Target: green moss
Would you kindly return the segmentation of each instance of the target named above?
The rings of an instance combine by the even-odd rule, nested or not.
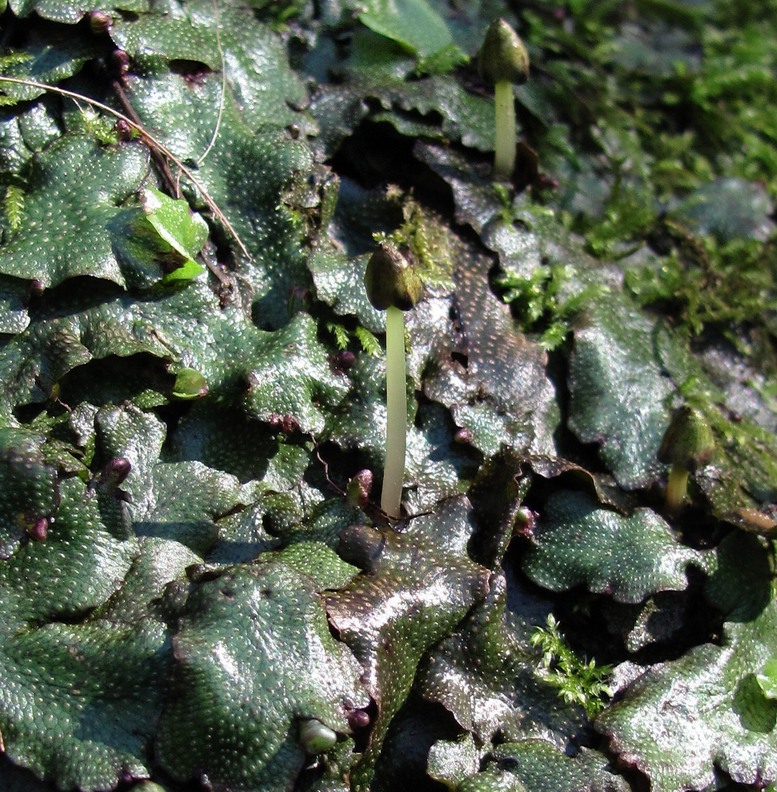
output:
[[[777,123],[771,109],[777,101],[777,86],[773,80],[777,59],[771,43],[777,33],[777,7],[748,3],[735,15],[723,4],[649,3],[635,25],[629,6],[621,4],[572,4],[562,26],[553,19],[551,6],[543,3],[523,13],[527,41],[542,51],[543,70],[531,95],[525,98],[530,143],[537,147],[543,167],[572,187],[546,197],[570,212],[570,223],[588,236],[592,251],[605,256],[625,240],[642,240],[667,201],[715,178],[734,176],[763,182],[771,195],[777,194]]]
[[[666,313],[693,336],[700,336],[706,329],[714,328],[736,342],[736,332],[741,325],[772,330],[771,312],[777,310],[777,248],[773,240],[766,244],[756,239],[738,239],[719,241],[710,236],[698,237],[679,224],[666,222],[663,227],[671,245],[671,252],[666,257],[642,267],[627,270],[625,284],[641,305],[658,309]]]
[[[403,216],[403,223],[391,233],[375,235],[378,242],[387,242],[401,249],[407,249],[412,252],[417,271],[424,283],[429,285],[449,286],[452,282],[452,277],[456,264],[456,253],[455,244],[448,224],[440,214],[422,205],[411,195],[404,195],[393,189],[388,193],[393,199],[402,201],[401,207]]]
[[[521,276],[513,272],[503,273],[497,276],[495,284],[505,302],[510,304],[523,332],[539,333],[541,345],[550,351],[562,344],[570,331],[574,318],[598,295],[603,293],[605,287],[593,284],[582,288],[575,294],[564,288],[575,272],[570,265],[554,264],[547,267],[538,268],[528,276]]]
[[[612,689],[606,682],[612,671],[612,666],[598,666],[594,660],[585,660],[576,655],[559,631],[558,624],[552,614],[547,617],[547,628],[536,627],[531,640],[541,655],[538,665],[542,679],[557,688],[559,696],[569,703],[581,704],[590,718],[606,707],[606,699],[613,695]]]

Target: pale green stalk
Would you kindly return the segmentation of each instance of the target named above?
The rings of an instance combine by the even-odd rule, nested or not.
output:
[[[391,305],[386,311],[386,362],[387,418],[386,453],[381,501],[381,508],[389,517],[399,518],[405,464],[406,442],[407,403],[404,325],[403,311]]]
[[[670,423],[662,439],[658,452],[658,457],[661,462],[672,463],[667,483],[665,506],[670,513],[679,512],[686,497],[690,473],[709,463],[715,451],[715,439],[708,421],[698,409],[685,405],[673,412]]]
[[[497,179],[510,180],[515,169],[516,151],[516,119],[512,84],[506,80],[501,80],[495,83],[495,148],[494,175]]]

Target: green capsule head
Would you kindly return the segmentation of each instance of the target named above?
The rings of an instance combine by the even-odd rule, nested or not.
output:
[[[698,411],[688,406],[683,406],[674,412],[669,426],[662,439],[658,454],[659,460],[664,463],[670,463],[692,472],[709,462],[714,452],[715,446],[714,436],[708,422]]]
[[[392,245],[384,243],[371,257],[368,263],[364,280],[368,298],[373,306],[379,310],[385,310],[390,307],[396,307],[403,311],[410,311],[423,296],[423,283],[406,258]]]
[[[507,81],[514,84],[521,84],[527,81],[530,67],[529,56],[525,46],[521,39],[511,25],[502,18],[498,18],[492,22],[487,31],[478,56],[478,68],[482,77],[492,83]]]

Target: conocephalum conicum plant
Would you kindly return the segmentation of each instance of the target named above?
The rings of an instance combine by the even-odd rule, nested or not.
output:
[[[478,69],[483,78],[494,84],[495,90],[495,145],[494,178],[502,180],[511,180],[514,171],[516,155],[516,124],[513,89],[513,85],[525,83],[529,74],[529,56],[525,46],[515,30],[502,18],[498,18],[488,27],[478,58]]]
[[[381,508],[390,517],[399,519],[401,512],[401,496],[405,465],[407,422],[407,404],[404,321],[403,312],[411,309],[421,299],[424,285],[405,257],[392,244],[384,243],[370,258],[365,274],[365,285],[368,297],[375,308],[386,311],[386,373],[387,413],[386,450],[381,501]]]

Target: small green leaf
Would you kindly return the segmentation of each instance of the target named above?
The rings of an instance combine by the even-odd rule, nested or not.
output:
[[[605,698],[610,699],[614,693],[606,681],[612,672],[612,666],[598,666],[594,660],[587,661],[579,657],[566,642],[553,615],[549,613],[545,627],[536,627],[530,642],[541,651],[538,673],[541,679],[556,688],[559,696],[568,703],[582,705],[589,717],[594,716],[605,707]]]
[[[105,115],[101,115],[89,106],[80,109],[81,119],[83,123],[84,130],[103,146],[114,145],[119,142],[119,137],[116,129],[115,118]]]
[[[327,329],[333,334],[338,349],[342,350],[347,348],[349,341],[348,333],[344,326],[335,322],[327,322]]]
[[[193,213],[185,200],[171,198],[153,187],[147,187],[141,195],[141,203],[148,220],[166,242],[186,259],[194,259],[202,249],[208,237],[208,228],[203,218],[197,213]]]
[[[315,755],[325,752],[334,747],[337,741],[337,733],[316,719],[310,718],[304,719],[299,723],[299,738],[302,746],[308,754]]]
[[[451,45],[455,46],[449,29],[444,20],[426,0],[370,0],[363,4],[363,9],[359,15],[360,21],[376,33],[392,40],[418,57],[426,59],[437,55],[444,50],[450,51]],[[449,54],[444,60],[450,62]]]
[[[777,699],[777,657],[772,657],[764,665],[761,672],[756,675],[756,679],[765,696],[770,699]]]
[[[192,259],[188,259],[179,267],[177,267],[170,272],[165,274],[161,282],[167,284],[178,282],[189,282],[205,272],[205,267],[200,265]]]
[[[382,348],[379,341],[372,332],[366,328],[361,326],[357,326],[354,332],[364,351],[373,356],[380,356],[382,353]]]
[[[24,210],[25,192],[19,185],[13,184],[9,184],[6,188],[3,200],[3,210],[5,215],[9,230],[13,232],[18,230],[22,224]]]

